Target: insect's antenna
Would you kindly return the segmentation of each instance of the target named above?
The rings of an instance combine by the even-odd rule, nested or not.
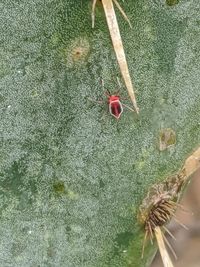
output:
[[[115,94],[118,95],[122,87],[120,81],[118,77],[117,78],[117,84],[119,87],[119,89],[117,90]],[[114,78],[113,77],[113,82],[116,83]]]
[[[92,7],[92,11],[91,15],[92,19],[92,28],[94,28],[95,20],[95,8],[97,0],[93,0]]]
[[[159,226],[156,226],[154,230],[158,245],[160,253],[164,266],[165,267],[174,267],[167,251],[165,246],[163,237],[162,232]]]
[[[117,1],[118,0],[113,0],[113,1],[121,13],[124,18],[128,23],[131,28],[132,28],[132,26],[129,19],[125,13],[120,5]]]
[[[120,82],[119,77],[117,77],[117,82],[119,86],[119,87],[121,90],[122,86]]]
[[[101,77],[101,84],[104,91],[104,81]]]
[[[112,94],[110,92],[107,88],[106,91],[104,85],[104,80],[102,79],[101,78],[101,83],[104,94],[108,97]]]
[[[133,109],[123,103],[122,104],[122,105],[130,110],[130,111],[135,112]]]

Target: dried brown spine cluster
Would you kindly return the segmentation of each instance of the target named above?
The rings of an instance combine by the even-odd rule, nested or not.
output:
[[[177,206],[181,206],[177,202],[180,191],[182,187],[186,180],[185,170],[183,168],[178,174],[170,177],[163,183],[152,186],[142,204],[140,207],[139,218],[140,222],[144,225],[145,235],[143,243],[142,256],[143,257],[145,245],[148,237],[151,241],[152,244],[154,236],[156,237],[160,252],[163,262],[164,266],[173,266],[171,260],[165,247],[165,243],[168,246],[176,259],[176,254],[162,232],[162,230],[167,231],[170,236],[175,239],[172,234],[165,226],[175,214]],[[187,228],[182,224],[175,218],[176,221],[184,227]]]
[[[176,205],[175,202],[169,201],[171,200],[162,199],[156,204],[155,204],[149,212],[145,222],[145,231],[146,231],[150,234],[154,231],[155,227],[165,225],[171,218],[174,214],[176,209]]]

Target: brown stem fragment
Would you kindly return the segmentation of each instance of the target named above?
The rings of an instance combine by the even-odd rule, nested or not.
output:
[[[185,210],[181,205],[177,203],[179,199],[181,191],[191,174],[195,172],[200,166],[200,147],[195,152],[188,157],[180,171],[178,173],[171,176],[167,177],[167,179],[161,183],[153,185],[149,190],[147,195],[140,206],[138,216],[139,221],[144,225],[145,234],[142,251],[142,256],[144,252],[144,248],[146,241],[148,237],[152,240],[152,234],[156,237],[162,259],[163,263],[165,267],[169,266],[173,266],[165,248],[164,241],[168,246],[176,258],[175,252],[164,236],[164,235],[161,231],[161,227],[174,239],[172,234],[165,226],[173,216],[175,221],[185,229],[188,230],[187,226],[186,226],[176,218],[175,212],[177,207],[181,207],[185,212]]]
[[[113,1],[119,9],[122,14],[128,22],[130,25],[130,20],[129,22],[128,18],[122,9],[117,1],[118,0],[102,0],[102,2],[108,26],[110,32],[111,38],[116,55],[120,70],[126,86],[127,90],[132,102],[135,109],[138,114],[139,112],[139,108],[138,108],[135,96],[133,85],[131,79],[125,54],[121,37],[117,20],[113,4]],[[94,27],[94,13],[95,5],[97,0],[93,0],[92,11],[92,27]]]
[[[162,232],[160,228],[161,227],[156,227],[154,231],[155,231],[155,234],[157,241],[159,249],[164,267],[173,267],[174,265],[172,263],[168,253],[165,246]]]

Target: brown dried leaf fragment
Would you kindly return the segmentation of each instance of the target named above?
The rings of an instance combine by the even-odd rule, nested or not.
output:
[[[176,134],[174,130],[170,128],[165,128],[167,129],[161,129],[159,136],[159,150],[162,151],[163,151],[172,146],[175,145],[176,141]]]
[[[174,265],[172,263],[168,253],[166,247],[165,248],[164,236],[160,228],[161,227],[155,227],[154,232],[155,232],[155,236],[158,244],[159,249],[163,263],[164,267],[174,267]]]
[[[183,168],[185,171],[187,177],[188,177],[192,174],[199,168],[200,168],[200,147],[195,151],[194,151],[192,155],[189,156],[185,162],[184,166],[183,167]]]
[[[143,258],[144,250],[147,238],[150,238],[151,243],[155,235],[157,241],[158,247],[160,252],[164,267],[173,267],[173,265],[166,249],[165,244],[166,244],[173,254],[176,259],[177,257],[172,247],[162,232],[163,230],[168,232],[174,238],[172,234],[165,226],[170,220],[174,215],[178,204],[176,203],[177,199],[177,191],[179,187],[178,184],[182,182],[183,176],[177,177],[173,176],[173,177],[168,178],[165,182],[152,186],[146,197],[143,201],[140,207],[139,218],[140,222],[143,224],[145,233],[144,242],[143,240],[142,256]]]
[[[118,0],[102,0],[102,2],[105,14],[113,45],[116,55],[117,59],[121,72],[123,78],[128,92],[134,107],[137,113],[139,113],[139,108],[138,108],[135,96],[133,85],[131,79],[125,54],[121,37],[117,20],[113,4],[113,1],[119,9],[122,14],[129,24],[130,26],[130,21],[117,1]],[[97,0],[93,0],[92,11],[92,27],[94,27],[94,20],[95,16],[94,15],[95,7]]]
[[[131,23],[129,19],[125,13],[120,5],[117,1],[118,0],[113,0],[113,1],[121,13],[124,18],[128,23],[131,28],[132,28],[132,27]]]
[[[145,245],[148,237],[151,241],[152,244],[155,235],[157,242],[162,259],[163,263],[165,267],[173,267],[173,265],[166,249],[165,244],[167,245],[172,252],[175,258],[177,257],[172,247],[162,232],[162,227],[166,231],[165,225],[171,218],[174,214],[176,210],[177,206],[176,202],[173,201],[174,197],[173,190],[168,190],[171,184],[167,181],[162,184],[152,186],[147,196],[143,201],[142,205],[140,206],[139,221],[143,224],[145,233],[143,244],[142,253],[142,257],[143,257]],[[172,233],[169,234],[173,237]]]
[[[165,244],[170,248],[176,259],[176,254],[162,232],[162,230],[167,231],[173,239],[174,237],[164,225],[169,222],[172,217],[174,217],[174,220],[180,225],[187,230],[189,229],[175,217],[175,212],[178,206],[184,211],[185,210],[181,205],[177,203],[178,201],[183,187],[188,180],[188,177],[197,170],[200,166],[200,148],[198,148],[193,154],[188,157],[180,171],[178,173],[168,177],[164,182],[154,185],[150,188],[147,195],[143,200],[141,205],[140,205],[138,217],[139,222],[143,225],[145,233],[143,244],[142,255],[143,255],[146,242],[148,237],[152,242],[154,235],[157,241],[162,260],[165,267],[173,267],[172,263],[168,255]]]

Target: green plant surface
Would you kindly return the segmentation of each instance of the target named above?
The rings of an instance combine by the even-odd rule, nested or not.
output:
[[[151,185],[161,181],[179,169],[186,158],[200,143],[200,65],[200,0],[167,1],[177,3],[169,6],[165,1],[142,0],[120,1],[133,26],[132,30],[116,10],[117,15],[131,76],[137,89],[137,100],[140,111],[139,117],[126,109],[118,122],[108,112],[106,100],[103,106],[88,99],[100,100],[104,95],[101,83],[102,77],[106,88],[113,92],[118,90],[116,78],[120,73],[112,46],[102,6],[97,3],[95,29],[91,28],[91,0],[36,0],[32,1],[18,0],[5,0],[0,3],[1,10],[0,15],[0,121],[1,146],[0,153],[0,237],[0,267],[34,267],[38,266],[77,267],[143,267],[152,257],[152,252],[147,247],[144,261],[141,260],[141,252],[143,232],[137,221],[138,208]],[[160,130],[171,128],[176,133],[176,143],[163,151],[159,151]],[[128,97],[124,84],[119,94],[123,97]],[[131,105],[130,100],[124,100],[125,103]]]

